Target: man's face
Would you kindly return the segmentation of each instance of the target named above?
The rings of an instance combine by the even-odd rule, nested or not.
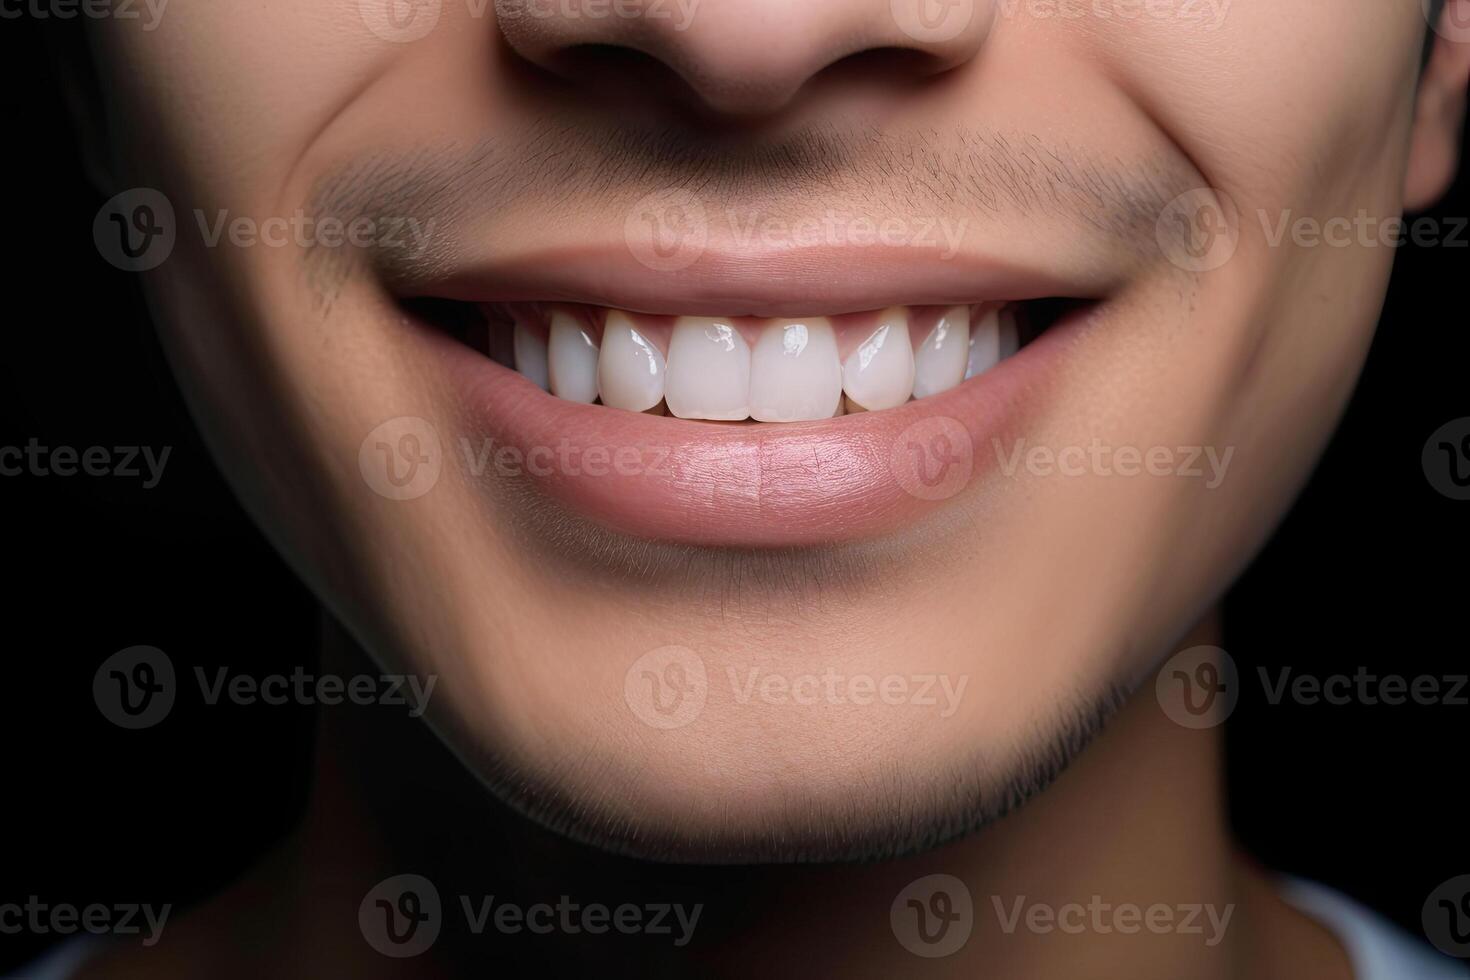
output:
[[[1375,226],[1399,213],[1424,20],[1418,3],[1335,5],[1265,0],[954,0],[687,0],[652,3],[326,0],[269,5],[172,0],[152,31],[121,20],[92,28],[120,187],[156,187],[173,205],[178,240],[146,282],[171,359],[221,463],[268,533],[365,647],[393,668],[439,676],[431,718],[470,766],[542,818],[606,845],[687,857],[838,856],[894,850],[986,817],[1150,669],[1218,596],[1282,512],[1324,443],[1365,356],[1392,256]],[[987,344],[1015,321],[1025,346],[960,383],[937,335],[942,318]],[[519,342],[525,369],[550,332],[553,395],[505,366]],[[816,421],[711,421],[673,416],[804,418],[863,403],[880,407]],[[1331,246],[1302,237],[1334,217],[1354,222]],[[914,350],[918,365],[873,340],[884,326]],[[918,380],[936,390],[906,403],[890,389]],[[599,375],[613,343],[627,363]],[[661,393],[667,415],[638,411]]]

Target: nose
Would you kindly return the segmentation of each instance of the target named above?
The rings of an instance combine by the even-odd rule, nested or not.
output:
[[[858,53],[881,52],[900,56],[870,59],[870,69],[888,74],[889,80],[947,71],[974,58],[989,30],[994,0],[497,0],[497,23],[508,45],[525,60],[584,85],[594,85],[609,72],[626,69],[629,54],[636,52],[674,72],[709,111],[734,116],[765,116],[783,109],[823,70]]]

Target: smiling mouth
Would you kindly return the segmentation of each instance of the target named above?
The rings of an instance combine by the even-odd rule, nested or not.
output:
[[[509,522],[578,544],[561,546],[585,557],[594,538],[565,538],[568,522],[630,538],[704,548],[803,548],[869,539],[908,527],[996,475],[991,443],[1030,427],[1052,404],[1060,362],[1076,349],[1067,338],[1106,318],[1102,300],[1047,299],[958,305],[916,304],[826,316],[774,318],[654,315],[601,305],[562,302],[437,300],[403,302],[408,321],[458,393],[464,444],[480,448],[474,480]]]
[[[945,392],[998,366],[1077,305],[1076,301],[1056,299],[1015,303],[983,302],[963,305],[899,306],[857,313],[778,318],[654,315],[585,304],[519,302],[479,304],[482,319],[439,317],[457,339],[564,401],[691,420],[773,423],[806,422],[890,409]]]

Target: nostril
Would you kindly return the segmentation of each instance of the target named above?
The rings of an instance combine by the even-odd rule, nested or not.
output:
[[[667,66],[647,53],[627,46],[607,43],[583,43],[570,46],[559,52],[553,60],[556,70],[564,75],[581,80],[601,81],[631,72],[642,74],[660,70],[668,71]]]
[[[575,83],[591,97],[631,95],[648,103],[696,103],[701,110],[723,118],[761,118],[783,112],[793,100],[819,86],[831,93],[834,79],[852,83],[853,92],[906,87],[967,62],[979,49],[983,40],[979,19],[959,36],[927,41],[923,33],[902,29],[890,0],[709,0],[681,21],[653,16],[589,18],[566,13],[530,21],[520,16],[499,24],[506,43],[524,60]]]
[[[937,74],[953,67],[951,63],[933,53],[913,48],[888,46],[870,48],[852,53],[828,66],[823,71],[829,74],[849,73],[875,79],[917,78]]]
[[[543,67],[577,86],[596,101],[625,107],[653,102],[699,105],[705,100],[684,77],[665,60],[632,46],[608,43],[586,42],[567,46],[541,62]]]

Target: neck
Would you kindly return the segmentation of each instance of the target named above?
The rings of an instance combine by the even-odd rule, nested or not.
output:
[[[913,974],[1030,978],[1038,976],[1221,977],[1242,975],[1253,954],[1244,947],[1266,898],[1234,859],[1225,820],[1220,729],[1184,729],[1167,719],[1147,682],[1051,788],[999,822],[936,850],[893,861],[860,865],[721,867],[653,864],[615,857],[552,835],[494,800],[421,722],[377,709],[324,712],[314,795],[302,828],[280,857],[239,889],[236,899],[257,910],[256,929],[280,928],[302,941],[260,945],[306,951],[286,966],[304,976],[333,974],[456,976],[523,960],[543,967],[564,956],[564,970],[617,962],[647,972],[786,975],[892,976]],[[358,929],[358,905],[379,881],[406,872],[432,880],[440,901],[442,930],[430,951],[411,960],[391,960],[370,949]],[[926,889],[894,901],[910,883],[938,873],[963,881],[974,916],[967,942],[943,958],[918,957],[901,943],[932,954],[948,937],[943,925],[965,901],[957,892],[946,902]],[[322,670],[351,674],[372,669],[340,634],[329,642]],[[617,927],[619,906],[636,906],[645,925],[664,907],[658,933]],[[1194,630],[1188,644],[1219,642],[1213,617]],[[531,925],[504,907],[527,911],[540,902],[552,907]],[[280,909],[272,923],[258,922],[261,907]]]

